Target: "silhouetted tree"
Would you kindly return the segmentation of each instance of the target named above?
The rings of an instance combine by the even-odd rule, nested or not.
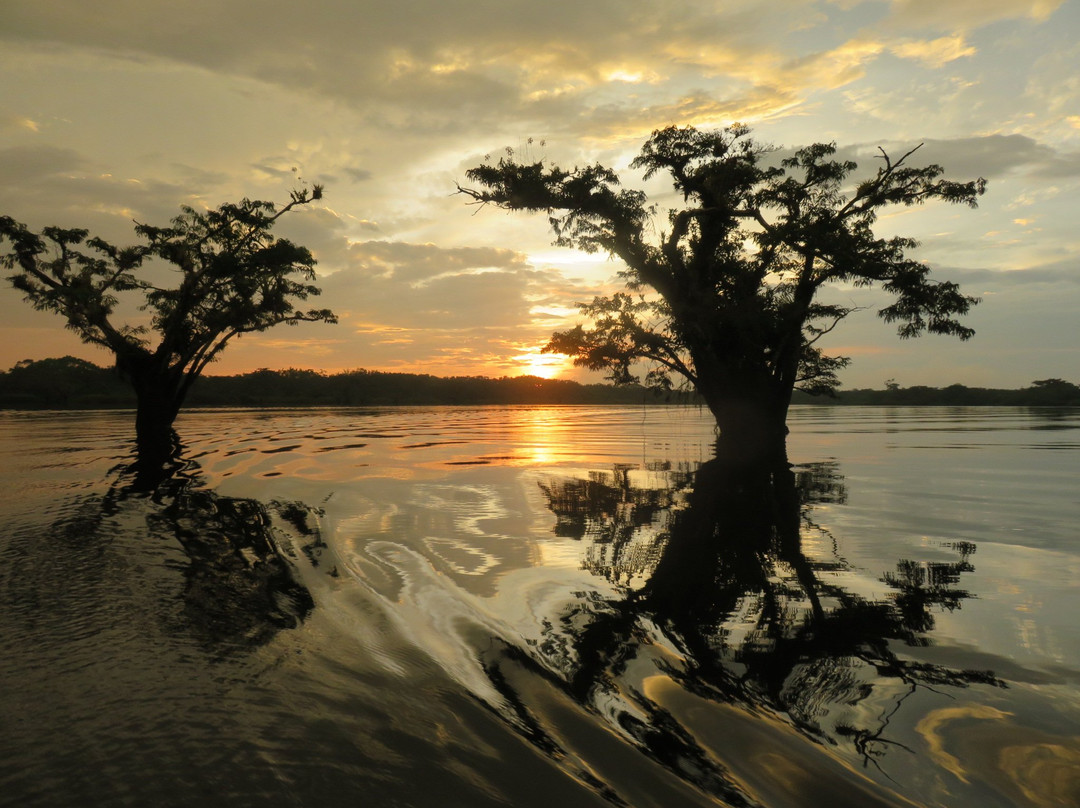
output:
[[[1052,378],[1048,379],[1032,381],[1031,387],[1026,390],[1031,403],[1037,405],[1074,405],[1080,402],[1080,387],[1060,378]]]
[[[2,266],[16,271],[8,278],[35,308],[60,314],[84,342],[99,345],[115,353],[117,370],[133,385],[137,398],[136,434],[141,460],[154,462],[168,457],[173,447],[173,423],[192,383],[234,337],[280,324],[307,321],[337,322],[330,309],[300,311],[293,304],[321,291],[313,285],[315,260],[307,248],[270,235],[271,228],[283,214],[321,198],[321,186],[292,193],[290,202],[279,208],[272,202],[245,200],[200,213],[186,205],[168,228],[137,224],[135,230],[145,243],[121,249],[80,229],[45,228],[39,235],[9,217],[0,217],[0,237],[10,242],[8,251],[0,255]],[[150,312],[149,324],[114,324],[114,314],[123,292],[143,297],[141,308]],[[158,285],[161,273],[152,271],[150,259],[162,259],[179,274],[175,285]],[[154,346],[147,336],[152,330],[160,339]]]
[[[877,238],[871,229],[881,209],[890,205],[914,205],[935,199],[974,206],[986,181],[960,183],[940,179],[941,166],[911,167],[906,164],[914,149],[895,160],[883,151],[876,175],[851,184],[855,162],[834,160],[835,144],[814,144],[771,167],[763,159],[772,150],[749,139],[743,125],[712,132],[671,126],[654,132],[630,167],[644,169],[645,179],[667,171],[685,206],[668,212],[666,226],[654,227],[655,209],[642,191],[620,189],[617,173],[599,164],[568,171],[542,162],[519,163],[511,156],[470,169],[465,175],[481,189],[458,188],[472,199],[508,209],[549,212],[557,244],[622,258],[628,292],[597,298],[579,308],[594,324],[554,334],[546,350],[571,355],[579,366],[607,370],[615,383],[634,381],[633,365],[642,359],[652,362],[646,383],[668,388],[674,375],[686,378],[704,397],[722,431],[743,437],[749,444],[775,446],[784,442],[786,414],[794,388],[824,393],[837,385],[836,371],[849,362],[845,357],[826,357],[814,344],[853,309],[816,302],[817,291],[827,283],[879,284],[896,299],[878,313],[905,338],[928,332],[969,338],[974,332],[955,320],[977,302],[950,283],[930,279],[928,266],[905,255],[917,243],[908,237]]]

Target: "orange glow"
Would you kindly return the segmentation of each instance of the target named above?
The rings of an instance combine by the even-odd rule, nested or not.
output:
[[[520,375],[531,375],[546,379],[551,379],[556,377],[570,366],[570,357],[562,354],[545,354],[538,351],[531,351],[517,356],[513,360],[521,369]]]

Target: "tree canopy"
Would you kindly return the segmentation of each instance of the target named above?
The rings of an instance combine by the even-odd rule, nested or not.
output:
[[[554,334],[546,350],[573,356],[577,365],[604,371],[617,383],[633,382],[638,361],[649,360],[647,383],[666,388],[681,376],[703,394],[723,432],[748,432],[760,437],[781,432],[794,388],[817,393],[833,390],[847,358],[825,356],[816,343],[854,309],[817,300],[818,291],[828,283],[877,284],[893,298],[879,313],[904,339],[931,332],[967,339],[974,333],[959,320],[978,300],[962,294],[956,284],[931,278],[929,267],[907,255],[918,243],[907,237],[878,238],[872,230],[881,209],[894,205],[913,206],[932,200],[975,206],[986,181],[957,182],[944,179],[941,165],[909,166],[916,147],[895,160],[882,149],[877,172],[854,181],[855,162],[835,159],[837,145],[818,143],[798,150],[775,165],[769,161],[777,150],[750,139],[748,127],[736,125],[719,131],[673,126],[653,132],[632,164],[648,180],[660,172],[669,175],[681,204],[662,213],[643,191],[624,188],[616,172],[599,164],[568,170],[539,161],[523,164],[510,155],[470,169],[465,176],[480,187],[458,189],[478,204],[548,213],[556,244],[620,257],[627,290],[580,305],[590,324]]]
[[[47,227],[37,234],[8,216],[0,216],[0,237],[10,245],[0,256],[0,265],[14,272],[7,278],[35,308],[60,314],[84,342],[101,346],[115,353],[117,369],[133,384],[138,398],[137,432],[141,443],[162,443],[192,383],[235,337],[279,325],[310,321],[337,322],[330,309],[301,310],[296,304],[321,291],[313,284],[315,259],[307,248],[270,234],[273,225],[288,212],[321,198],[321,186],[293,192],[288,203],[280,207],[271,202],[245,199],[203,212],[186,206],[167,228],[136,223],[135,230],[142,243],[120,248],[81,229]],[[117,322],[117,308],[125,297],[133,297],[147,316],[135,322]]]

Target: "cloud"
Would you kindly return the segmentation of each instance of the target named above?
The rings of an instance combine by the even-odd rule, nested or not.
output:
[[[862,174],[870,172],[881,162],[879,148],[883,149],[894,159],[914,148],[919,147],[906,161],[911,166],[942,165],[947,179],[966,180],[982,177],[991,180],[1000,179],[1008,175],[1019,175],[1041,179],[1061,179],[1080,176],[1080,152],[1058,149],[1024,135],[987,135],[947,139],[930,138],[857,144],[840,144],[834,158],[840,160],[853,160],[858,163]]]
[[[115,0],[90,5],[72,0],[53,2],[47,10],[32,2],[12,0],[0,35],[19,43],[57,44],[177,62],[343,100],[367,112],[377,126],[407,130],[480,131],[505,115],[529,116],[530,100],[574,89],[568,96],[587,104],[599,102],[588,90],[602,90],[623,76],[648,75],[654,84],[681,78],[680,68],[735,72],[751,81],[779,59],[775,43],[777,34],[817,18],[813,3],[732,2],[720,7],[693,2],[647,3],[640,0],[488,4],[407,0],[391,8],[331,0],[298,6],[276,0],[190,3],[182,5]]]
[[[32,185],[46,178],[58,176],[85,170],[89,164],[85,158],[73,149],[42,144],[38,145],[17,146],[0,149],[0,184],[19,184]]]
[[[782,75],[802,87],[810,86],[831,89],[843,86],[861,77],[864,73],[864,65],[878,56],[886,48],[880,41],[853,39],[837,48],[824,52],[807,55],[785,64]]]
[[[941,269],[934,273],[962,284],[965,288],[1002,290],[1012,287],[1031,287],[1037,285],[1060,285],[1072,287],[1080,285],[1080,259],[1069,258],[1023,269],[1005,270],[994,270],[978,268],[959,269],[955,268]]]
[[[0,210],[36,229],[49,225],[65,227],[84,227],[109,241],[124,243],[133,241],[133,220],[165,224],[178,213],[180,204],[196,202],[193,186],[152,179],[140,180],[115,176],[104,172],[76,150],[45,145],[12,147],[0,151]]]
[[[1030,69],[1024,95],[1046,110],[1051,123],[1065,122],[1067,127],[1076,128],[1080,119],[1076,113],[1080,106],[1080,43],[1070,48],[1044,53],[1034,63]]]
[[[1044,22],[1063,4],[1065,0],[947,0],[892,0],[889,24],[896,26],[911,28],[933,28],[941,30],[970,30],[1004,20],[1027,19],[1037,22]]]
[[[431,244],[382,241],[370,241],[349,245],[347,266],[319,281],[323,291],[318,303],[334,308],[341,322],[331,329],[304,327],[303,331],[247,336],[240,350],[232,349],[216,372],[232,372],[269,347],[278,354],[278,364],[309,365],[330,369],[363,367],[417,371],[439,374],[499,375],[520,372],[511,357],[547,341],[554,326],[564,327],[568,321],[552,312],[575,311],[574,303],[600,292],[597,287],[573,281],[555,270],[532,267],[522,254],[509,250],[480,247],[441,248]]]
[[[347,263],[349,246],[345,233],[351,227],[345,217],[330,208],[316,204],[297,208],[278,221],[275,228],[275,234],[308,248],[318,260],[317,272],[321,275],[334,272]]]
[[[19,131],[36,133],[40,131],[40,123],[32,119],[10,114],[0,114],[0,132],[11,131]]]
[[[484,271],[503,270],[514,272],[528,267],[522,254],[506,249],[465,247],[455,248],[442,248],[432,244],[416,244],[382,241],[368,241],[350,246],[350,272],[360,272],[376,277],[388,277],[397,282],[417,287],[424,285],[441,276],[473,274]]]
[[[939,68],[950,62],[960,58],[971,56],[976,53],[976,49],[965,41],[964,37],[959,35],[941,37],[931,40],[921,40],[903,41],[890,47],[891,52],[900,58],[918,60],[930,68]]]
[[[175,171],[178,183],[184,186],[200,190],[222,186],[227,183],[230,178],[226,172],[195,167],[182,163],[172,163],[171,168]]]
[[[961,75],[933,72],[929,74],[905,74],[902,80],[879,81],[869,80],[846,90],[843,95],[845,102],[842,112],[846,120],[870,121],[874,129],[890,131],[894,133],[910,133],[914,138],[923,132],[951,131],[957,129],[959,120],[966,122],[958,128],[965,133],[972,130],[977,119],[994,117],[994,124],[1000,123],[999,116],[992,110],[983,108],[977,84]]]
[[[350,166],[347,166],[342,169],[346,176],[350,178],[354,182],[364,182],[371,179],[373,175],[371,171]]]
[[[1080,176],[1080,152],[1062,151],[1023,135],[989,135],[984,137],[959,138],[948,140],[927,139],[919,153],[919,160],[924,163],[933,162],[945,166],[951,176],[995,178],[1013,172],[1049,179]]]
[[[636,137],[647,133],[661,124],[724,125],[736,121],[764,121],[798,110],[812,95],[844,87],[862,79],[873,62],[887,52],[934,68],[974,52],[960,37],[947,37],[926,41],[906,39],[896,40],[854,37],[832,48],[789,56],[768,42],[751,53],[728,46],[710,44],[696,48],[667,44],[668,55],[684,72],[673,71],[658,89],[642,91],[604,102],[602,92],[579,86],[535,98],[533,110],[568,134],[576,130],[594,137],[598,135]],[[701,83],[702,75],[714,79],[710,87],[672,94],[673,88],[692,82]]]
[[[974,52],[961,33],[1003,18],[1044,19],[1060,4],[1046,0],[958,0],[949,3],[902,0],[892,3],[890,19],[901,27],[945,29],[945,35],[927,40],[846,31],[818,3],[763,0],[718,4],[678,0],[661,4],[632,0],[479,3],[466,1],[404,0],[392,8],[328,0],[298,6],[278,0],[165,4],[112,0],[95,4],[58,0],[45,7],[28,0],[10,0],[2,35],[17,43],[57,44],[181,63],[343,101],[362,111],[373,128],[413,133],[478,134],[513,121],[532,124],[528,132],[543,135],[559,129],[581,132],[594,120],[606,121],[611,133],[623,125],[638,133],[646,116],[651,126],[720,118],[760,119],[792,108],[812,93],[843,86],[861,78],[868,64],[886,52],[936,68]],[[814,47],[790,47],[789,34],[815,30]],[[650,86],[627,97],[627,87]],[[626,82],[624,78],[641,76],[646,82]]]

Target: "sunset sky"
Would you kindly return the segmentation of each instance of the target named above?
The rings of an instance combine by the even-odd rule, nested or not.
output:
[[[748,123],[757,139],[786,148],[833,140],[872,174],[878,146],[897,154],[923,142],[918,160],[943,164],[951,178],[990,180],[979,210],[942,206],[899,210],[881,220],[879,233],[911,235],[923,242],[917,256],[982,300],[967,321],[978,333],[969,343],[936,336],[903,342],[873,312],[885,299],[865,290],[835,288],[829,297],[867,307],[835,330],[825,348],[855,359],[842,376],[847,387],[925,384],[1018,387],[1048,376],[1080,379],[1080,3],[1063,0],[546,0],[399,0],[395,2],[242,0],[3,0],[0,11],[0,212],[32,226],[84,227],[114,242],[133,242],[132,220],[165,225],[182,204],[205,207],[246,197],[284,201],[301,181],[326,185],[325,205],[284,219],[279,233],[310,247],[318,259],[323,304],[339,313],[340,324],[282,327],[234,342],[211,374],[269,368],[376,369],[451,375],[574,375],[560,364],[540,366],[537,353],[552,331],[579,322],[574,304],[618,288],[618,263],[552,246],[546,217],[474,209],[454,190],[468,168],[511,147],[520,158],[544,158],[565,166],[598,160],[620,171],[628,186],[642,183],[628,165],[651,130],[671,124],[707,126]],[[73,354],[107,365],[108,353],[82,345],[54,314],[34,312],[6,282],[0,290],[0,370],[18,361]]]

